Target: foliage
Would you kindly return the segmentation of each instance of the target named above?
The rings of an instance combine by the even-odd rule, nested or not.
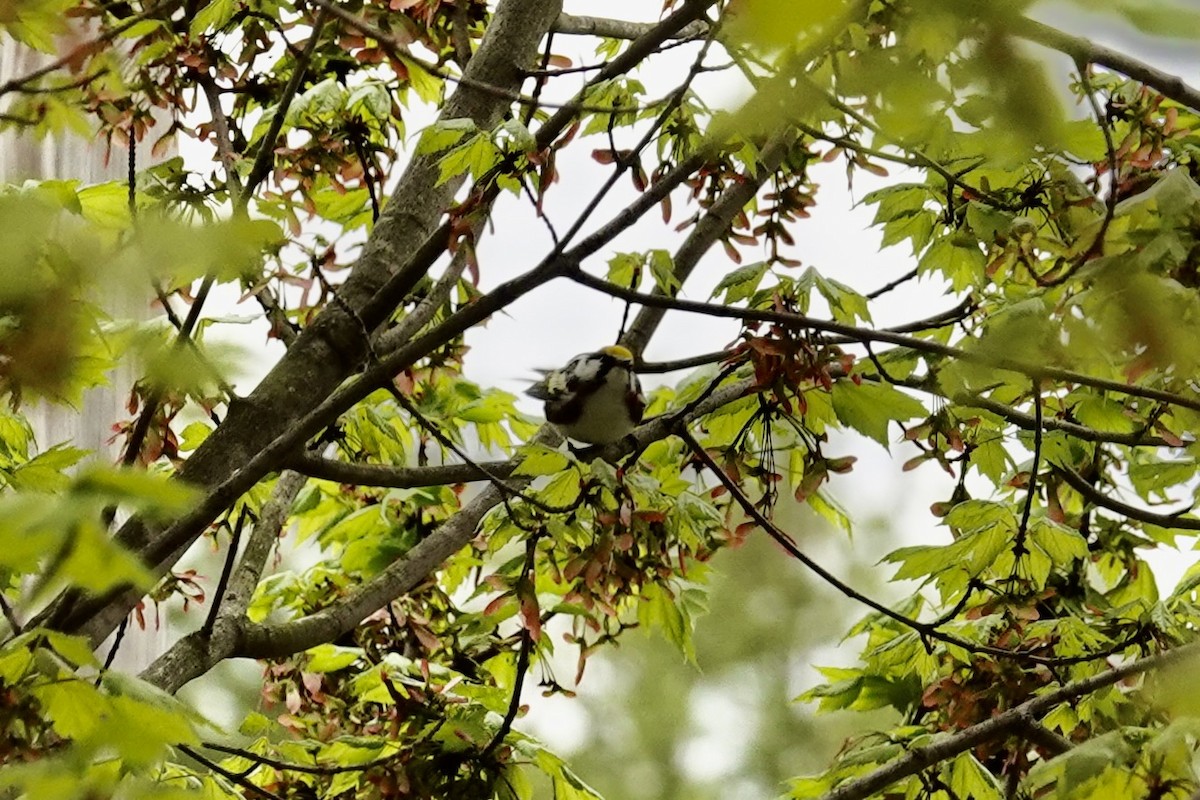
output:
[[[539,779],[567,800],[598,796],[554,750],[515,728],[535,673],[544,692],[570,694],[592,658],[638,627],[659,633],[692,662],[712,561],[750,536],[771,536],[795,566],[865,609],[846,637],[864,646],[856,666],[832,668],[801,696],[824,710],[889,711],[893,726],[848,740],[824,772],[790,782],[791,797],[1186,797],[1195,792],[1196,708],[1180,677],[1193,662],[1200,569],[1161,595],[1144,553],[1192,535],[1198,429],[1200,194],[1200,92],[1140,61],[1034,21],[1032,4],[858,0],[668,3],[662,20],[645,24],[559,15],[553,3],[411,0],[385,2],[0,0],[0,31],[23,45],[63,57],[0,85],[0,127],[26,137],[84,133],[117,155],[148,141],[156,164],[134,163],[129,184],[36,180],[0,191],[0,384],[10,408],[0,418],[0,597],[8,630],[0,651],[1,786],[22,797],[531,797]],[[465,333],[561,277],[640,308],[616,333],[642,364],[664,308],[741,321],[739,337],[723,352],[656,367],[691,371],[651,395],[647,422],[633,438],[596,452],[566,450],[503,394],[464,374]],[[855,468],[843,430],[888,447],[900,472],[939,470],[953,479],[928,521],[945,530],[883,556],[882,565],[920,589],[894,608],[839,578],[799,547],[773,511],[793,499],[845,528],[853,515],[834,500],[839,476]],[[865,198],[884,246],[902,250],[912,269],[865,294],[829,265],[800,265],[796,243],[821,193],[811,173],[821,161],[842,164],[849,182],[873,176]],[[33,400],[74,404],[117,362],[139,365],[126,419],[114,420],[120,467],[77,466],[87,453],[35,440],[24,414]],[[205,340],[205,303],[216,286],[235,287],[288,350],[249,396],[235,395],[229,356]],[[138,596],[170,607],[204,603],[199,625],[135,678],[92,654],[123,619],[144,620]],[[235,731],[216,730],[172,694],[184,684],[237,657],[261,660],[261,703]],[[482,251],[499,198],[550,243],[540,264],[521,274],[500,274]],[[1196,37],[1196,14],[1181,4],[1114,2],[1100,6],[1150,33]],[[879,328],[890,292],[917,279],[938,314]],[[698,260],[716,245],[724,270],[707,302],[683,299]],[[178,561],[200,538],[226,560],[211,587]],[[155,295],[162,318],[138,324],[111,316],[113,295],[140,297]],[[177,136],[207,142],[216,158],[198,169],[163,155]],[[734,74],[747,90],[739,109],[716,109],[710,73]],[[270,558],[283,531],[305,543],[312,558],[293,570]],[[578,65],[558,49],[575,34],[601,35],[595,56]],[[660,227],[659,247],[633,253],[620,237],[635,224]],[[563,228],[553,202],[571,192],[591,199]],[[1025,42],[1069,55],[1074,73],[1053,70]],[[583,152],[607,174],[590,189],[575,174]],[[683,63],[671,90],[655,97],[649,79]],[[577,668],[571,680],[548,666],[566,651]]]

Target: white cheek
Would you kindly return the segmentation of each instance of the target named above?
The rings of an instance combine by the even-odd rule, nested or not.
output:
[[[578,377],[581,381],[586,382],[594,380],[602,366],[598,360],[590,358],[583,358],[572,362],[568,367],[568,371]]]
[[[547,377],[546,383],[548,388],[552,394],[560,394],[566,391],[567,385],[567,381],[566,374],[560,372],[556,372]]]

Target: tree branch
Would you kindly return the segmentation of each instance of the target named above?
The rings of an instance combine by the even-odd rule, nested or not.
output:
[[[280,474],[269,500],[262,510],[247,543],[222,602],[222,612],[220,616],[231,618],[243,615],[248,607],[271,552],[275,546],[291,513],[292,505],[307,481],[306,476],[296,471],[286,470]]]
[[[1032,462],[1021,516],[1012,548],[1014,557],[1013,574],[1016,575],[1018,562],[1021,556],[1027,553],[1025,542],[1037,488],[1037,480],[1041,465],[1043,438],[1044,432],[1041,389],[1039,381],[1035,379],[1032,382],[1032,391],[1034,403],[1034,425],[1033,432],[1034,442]]]
[[[1013,23],[1011,33],[1068,55],[1077,62],[1093,63],[1107,67],[1157,90],[1166,96],[1196,111],[1200,111],[1200,91],[1188,84],[1179,77],[1162,71],[1120,52],[1097,44],[1087,39],[1071,35],[1039,22],[1026,18],[1017,18]]]
[[[975,393],[961,392],[952,394],[928,385],[928,380],[913,381],[899,381],[898,385],[940,396],[960,405],[982,409],[995,414],[1023,430],[1032,431],[1037,430],[1038,424],[1034,417],[1007,405]],[[1072,422],[1052,417],[1048,418],[1043,417],[1041,425],[1045,430],[1058,430],[1083,441],[1100,442],[1133,446],[1167,447],[1171,444],[1161,437],[1135,433],[1124,434],[1101,431]]]
[[[1144,510],[1107,496],[1100,492],[1075,471],[1061,464],[1055,464],[1053,469],[1069,486],[1094,505],[1120,514],[1130,519],[1164,528],[1172,529],[1200,531],[1200,520],[1169,514],[1159,514]]]
[[[755,196],[763,184],[779,166],[796,140],[796,133],[789,126],[778,130],[768,139],[761,153],[758,168],[753,175],[744,174],[727,189],[693,228],[675,254],[673,277],[681,288],[704,255],[728,232],[733,220]],[[666,314],[666,308],[643,305],[622,341],[638,359]],[[657,285],[653,291],[655,295],[667,297]]]
[[[520,700],[534,642],[533,632],[523,626],[519,632],[520,642],[513,681],[513,687],[509,705],[501,724],[489,742],[479,754],[479,760],[484,763],[502,743],[510,731],[520,709]],[[525,561],[522,578],[532,588],[537,577],[534,571],[539,536],[535,534],[528,537],[525,542],[526,550]]]
[[[1013,708],[954,734],[942,737],[930,744],[914,748],[902,757],[863,776],[847,781],[823,796],[820,800],[862,800],[899,781],[979,745],[1040,724],[1037,718],[1061,703],[1070,701],[1133,676],[1200,654],[1200,644],[1189,644],[1166,652],[1146,657],[1115,667],[1108,671],[1069,684],[1031,699]]]
[[[1028,721],[1022,720],[1022,723],[1017,726],[1017,730],[1031,743],[1042,748],[1053,756],[1061,755],[1073,749],[1074,745],[1070,740],[1063,737],[1043,725],[1030,720]]]
[[[866,606],[879,614],[916,632],[919,636],[963,648],[969,652],[1046,664],[1061,663],[1060,659],[974,642],[940,630],[941,620],[930,623],[924,623],[895,611],[871,597],[862,593],[826,569],[819,563],[798,548],[793,538],[764,515],[736,482],[732,480],[709,453],[705,450],[685,427],[679,433],[699,461],[705,465],[721,483],[745,514],[791,556],[844,596]],[[1081,657],[1083,661],[1105,657],[1105,653]]]
[[[345,599],[309,616],[278,624],[246,625],[238,655],[256,658],[274,658],[303,650],[325,641],[329,641],[350,630],[364,618],[422,582],[443,562],[471,541],[482,518],[504,498],[504,492],[490,484],[462,509],[407,553]],[[607,460],[615,461],[679,430],[690,421],[744,396],[752,387],[752,381],[742,381],[719,389],[686,416],[662,415],[641,426],[622,442],[605,447],[600,454]],[[532,441],[557,444],[562,439],[546,426]]]
[[[329,304],[293,343],[281,360],[248,397],[232,405],[225,420],[187,461],[180,477],[207,490],[204,513],[192,513],[186,526],[172,525],[169,535],[134,517],[118,532],[119,543],[136,552],[153,551],[152,563],[158,571],[165,569],[225,507],[272,469],[295,447],[292,441],[274,451],[269,448],[296,428],[296,420],[327,399],[362,360],[366,345],[362,332],[365,323],[372,329],[386,319],[444,249],[449,227],[437,225],[464,179],[439,182],[438,156],[430,153],[411,160],[351,273],[337,294],[341,302]],[[526,64],[536,56],[538,43],[560,10],[555,0],[502,0],[480,45],[465,72],[490,84],[520,86]],[[60,597],[44,618],[65,607],[62,629],[83,632],[99,642],[112,630],[136,599],[130,595],[108,601],[101,612],[96,601],[84,602],[76,592]],[[444,103],[440,119],[470,118],[482,129],[491,129],[506,111],[506,101],[462,87]],[[315,431],[307,430],[295,439],[300,442]],[[393,294],[380,297],[386,286]]]
[[[444,485],[489,480],[488,475],[470,464],[451,464],[421,467],[406,467],[370,464],[349,463],[320,457],[307,452],[288,459],[290,467],[310,477],[351,485],[396,488],[413,488]],[[483,462],[478,465],[493,475],[504,478],[511,474],[517,462],[513,460]]]
[[[140,674],[142,679],[172,694],[190,679],[206,672],[236,651],[245,614],[269,556],[289,516],[293,502],[306,481],[305,476],[293,471],[286,471],[280,475],[269,500],[264,507],[243,551],[239,563],[224,592],[214,598],[213,614],[201,629],[180,639]]]
[[[246,179],[244,190],[240,193],[241,201],[237,205],[244,209],[258,186],[269,174],[274,164],[275,146],[286,118],[287,112],[303,81],[311,58],[329,15],[328,8],[322,7],[315,17],[308,42],[293,67],[292,74],[281,95],[268,129],[261,140],[253,163]]]
[[[561,13],[552,27],[553,32],[571,35],[584,35],[627,40],[635,40],[644,36],[654,28],[655,24],[620,20],[610,18],[574,15]],[[709,25],[703,21],[697,20],[680,28],[672,34],[672,38],[693,39],[707,35]]]
[[[630,290],[584,272],[575,268],[565,277],[611,296],[650,306],[687,311],[715,317],[778,323],[843,335],[853,340],[885,342],[920,352],[934,354],[1022,374],[1032,378],[1045,378],[1158,401],[1200,411],[1200,399],[1151,388],[1121,383],[1043,364],[1034,364],[1000,356],[993,356],[881,329],[869,329],[795,313],[727,306],[653,295]]]

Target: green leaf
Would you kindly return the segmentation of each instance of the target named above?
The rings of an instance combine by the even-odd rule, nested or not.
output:
[[[999,524],[1015,533],[1017,526],[1016,518],[1011,508],[1004,504],[985,500],[968,500],[955,505],[946,516],[946,524],[960,534],[973,533]]]
[[[193,15],[189,30],[191,36],[197,36],[208,31],[222,28],[231,20],[237,8],[237,0],[212,0]]]
[[[66,11],[75,5],[68,0],[7,0],[0,4],[0,31],[6,32],[15,40],[48,54],[56,53],[55,37],[66,29]]]
[[[922,275],[939,273],[949,279],[953,290],[960,291],[967,289],[982,281],[986,265],[986,258],[977,245],[967,246],[960,244],[956,236],[943,236],[934,240],[918,262],[918,272]]]
[[[655,282],[656,287],[661,291],[672,296],[681,286],[675,275],[675,267],[670,251],[663,249],[653,249],[647,253],[647,260],[651,275]]]
[[[887,247],[908,240],[911,244],[913,255],[919,254],[931,240],[937,220],[937,216],[933,211],[921,210],[908,215],[898,217],[884,224],[881,240],[881,247]]]
[[[1115,4],[1117,12],[1140,31],[1156,36],[1183,39],[1200,39],[1200,12],[1170,0],[1118,0]]]
[[[478,129],[474,121],[468,118],[456,118],[437,122],[423,130],[415,150],[416,155],[441,152],[450,148],[457,144],[465,137],[478,133]]]
[[[1074,406],[1073,413],[1080,423],[1101,432],[1118,433],[1131,433],[1138,429],[1139,424],[1125,412],[1125,407],[1116,401],[1103,397],[1087,397]]]
[[[10,483],[15,489],[34,491],[57,491],[66,487],[72,479],[64,472],[88,455],[87,451],[63,445],[56,445],[17,467],[11,472]]]
[[[440,104],[443,85],[442,79],[430,73],[428,69],[414,61],[401,55],[399,59],[407,71],[408,83],[422,102],[432,104]]]
[[[196,489],[182,482],[136,469],[123,469],[90,464],[86,469],[81,471],[72,489],[72,493],[85,496],[96,495],[108,502],[127,503],[141,512],[157,518],[167,517],[188,510],[197,499],[198,493]]]
[[[337,671],[350,666],[365,656],[361,648],[339,646],[330,644],[324,644],[307,650],[308,660],[306,667],[309,672],[323,673]]]
[[[798,283],[814,285],[827,302],[835,320],[849,324],[854,324],[861,320],[870,322],[871,318],[866,298],[844,284],[824,277],[812,268],[808,268]]]
[[[362,114],[378,122],[386,122],[391,115],[392,109],[390,89],[383,81],[371,80],[352,88],[346,99],[346,106],[349,111]]]
[[[850,0],[814,0],[798,5],[788,0],[761,0],[734,18],[723,33],[733,39],[768,51],[796,45],[823,31],[832,21],[841,19]]]
[[[867,381],[857,384],[849,380],[837,380],[832,387],[832,399],[834,411],[841,422],[887,447],[889,443],[888,423],[894,421],[905,421],[913,418],[926,416],[928,412],[919,401],[887,384]]]
[[[972,798],[972,800],[1000,800],[1004,795],[1003,788],[995,776],[982,765],[971,753],[967,752],[957,756],[949,766],[949,786],[959,798]]]
[[[997,433],[992,437],[977,443],[971,451],[971,464],[985,477],[995,484],[999,484],[1010,467],[1012,460]]]
[[[741,267],[723,276],[711,293],[710,298],[714,298],[725,291],[724,303],[733,303],[748,299],[755,291],[771,266],[765,262],[760,262]]]
[[[68,739],[89,737],[99,726],[107,724],[101,713],[107,709],[108,703],[90,683],[80,680],[51,681],[34,688],[31,692],[41,704],[44,713],[58,734]]]
[[[638,606],[638,619],[640,624],[647,628],[660,630],[665,634],[666,638],[677,646],[688,662],[695,664],[695,653],[689,616],[667,589],[658,584],[648,584],[643,591],[641,601]]]
[[[514,476],[529,476],[534,477],[557,474],[566,468],[571,462],[565,455],[557,450],[538,444],[530,444],[521,449],[520,453],[522,460],[513,472]]]
[[[644,257],[635,253],[617,253],[608,260],[608,267],[607,280],[611,283],[628,288],[637,289],[641,282],[641,275],[644,264]]]
[[[129,553],[114,542],[96,525],[80,524],[72,531],[69,541],[69,551],[61,571],[73,584],[98,596],[113,587],[125,584],[144,589],[149,588],[153,583],[153,577],[140,560]]]
[[[511,153],[523,153],[537,150],[537,140],[527,126],[517,119],[513,118],[503,122],[495,131],[495,140],[502,150]]]
[[[70,636],[59,632],[47,630],[42,633],[48,646],[65,659],[77,667],[99,667],[99,662],[95,655],[91,644],[86,637]]]
[[[924,208],[927,201],[931,199],[930,188],[922,184],[898,184],[869,192],[860,203],[877,205],[876,213],[873,224],[878,225],[903,216],[908,216]]]
[[[77,192],[81,215],[87,220],[103,228],[124,229],[131,224],[127,185],[122,182],[109,182],[84,187]]]
[[[194,450],[202,444],[212,432],[213,428],[206,424],[199,422],[193,422],[185,426],[179,437],[179,450],[182,452],[188,452]]]
[[[439,172],[438,186],[453,178],[469,173],[474,179],[478,180],[502,159],[502,154],[488,136],[482,132],[477,132],[446,153],[439,162]]]
[[[538,491],[537,495],[540,500],[553,507],[564,507],[572,504],[578,499],[581,492],[580,477],[575,470],[566,470],[559,473],[550,479],[548,483]]]
[[[1043,517],[1035,517],[1029,522],[1028,533],[1030,542],[1044,551],[1056,565],[1065,565],[1076,559],[1085,559],[1089,552],[1086,540],[1077,530]]]

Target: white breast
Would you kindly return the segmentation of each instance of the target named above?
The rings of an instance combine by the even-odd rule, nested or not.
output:
[[[559,425],[560,430],[569,438],[589,444],[604,444],[618,441],[635,428],[630,417],[627,402],[629,387],[626,371],[612,368],[605,377],[604,383],[588,398],[581,416],[577,423]]]

